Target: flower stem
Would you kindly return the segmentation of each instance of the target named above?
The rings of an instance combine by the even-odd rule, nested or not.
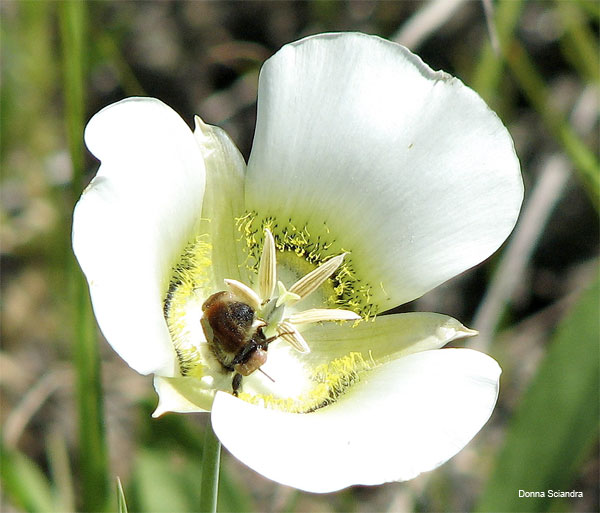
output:
[[[208,422],[205,433],[203,452],[203,460],[201,482],[200,511],[204,513],[212,513],[216,512],[219,477],[220,461],[221,445],[213,430],[212,425]]]

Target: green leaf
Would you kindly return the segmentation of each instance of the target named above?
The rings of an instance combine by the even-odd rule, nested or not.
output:
[[[0,474],[3,488],[6,495],[13,504],[26,511],[43,513],[56,511],[50,483],[38,466],[22,453],[2,448],[0,455]]]
[[[494,471],[477,507],[477,511],[547,511],[551,508],[560,507],[556,504],[560,499],[549,497],[548,490],[570,491],[578,469],[598,438],[598,421],[600,412],[599,384],[600,374],[598,354],[599,327],[598,308],[600,293],[599,282],[585,292],[571,312],[562,321],[545,356],[508,429],[505,444],[498,457]],[[545,492],[546,497],[519,497],[519,490]]]
[[[194,511],[198,509],[193,507],[192,497],[199,488],[200,478],[200,465],[198,464],[192,469],[180,454],[159,449],[142,449],[137,455],[133,482],[136,501],[135,511],[158,513],[162,512],[167,513],[190,511]],[[188,474],[195,477],[196,489],[189,486],[187,479]]]
[[[117,477],[117,481],[116,486],[117,490],[117,503],[118,513],[128,513],[127,505],[125,496],[121,481],[119,477]]]

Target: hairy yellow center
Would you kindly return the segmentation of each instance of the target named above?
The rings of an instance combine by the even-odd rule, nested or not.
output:
[[[228,288],[228,296],[250,307],[255,317],[247,337],[239,339],[239,344],[226,354],[219,347],[215,350],[217,341],[211,329],[207,331],[204,306],[207,299],[216,292],[211,262],[212,248],[206,237],[199,237],[187,246],[174,270],[164,305],[165,316],[178,359],[181,375],[211,383],[215,388],[238,394],[243,400],[269,408],[301,413],[311,412],[338,400],[374,365],[373,360],[358,351],[327,359],[325,354],[308,360],[302,356],[312,350],[302,334],[309,324],[327,321],[356,321],[374,314],[373,306],[368,303],[370,287],[359,283],[352,270],[351,262],[345,262],[346,252],[336,255],[329,251],[330,244],[319,237],[313,242],[306,228],[298,230],[290,223],[282,230],[272,217],[260,223],[252,213],[238,220],[238,226],[246,241],[247,251],[247,265],[257,277],[254,284],[246,285],[234,280],[225,280],[223,289]],[[245,347],[251,341],[268,340],[268,345],[260,346],[266,357],[255,366],[235,358],[254,354]],[[260,224],[263,235],[260,241],[254,224]],[[229,324],[222,334],[235,332]],[[237,374],[248,367],[243,377]],[[284,283],[294,283],[287,289]]]

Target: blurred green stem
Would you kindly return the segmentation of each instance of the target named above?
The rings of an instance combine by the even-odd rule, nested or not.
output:
[[[84,67],[83,58],[85,3],[68,0],[59,3],[59,14],[62,45],[64,98],[66,115],[68,141],[73,170],[73,200],[77,197],[81,191],[83,178],[84,158],[82,143],[84,120],[84,98],[83,85]]]
[[[573,163],[580,179],[595,208],[600,211],[600,166],[594,154],[582,141],[564,117],[551,103],[547,87],[530,58],[523,47],[515,38],[514,39],[505,51],[505,57],[510,69],[530,103],[540,116],[552,134],[562,146],[568,157]]]
[[[563,148],[568,157],[572,161],[580,179],[594,206],[600,211],[600,187],[599,164],[594,154],[585,144],[569,124],[565,117],[551,104],[547,85],[523,47],[513,35],[518,24],[524,3],[522,0],[504,0],[496,3],[495,22],[503,55],[495,55],[488,41],[484,46],[473,79],[473,87],[489,102],[495,103],[497,88],[502,76],[502,69],[506,63],[529,102],[541,117],[550,132]],[[559,2],[561,13],[570,14],[564,22],[569,31],[571,45],[587,56],[594,54],[593,46],[581,21],[581,13],[568,2]],[[586,68],[598,67],[594,59],[594,66],[585,63]]]
[[[126,96],[147,96],[147,94],[127,62],[124,58],[116,41],[113,35],[106,32],[99,32],[95,38],[95,42],[102,57],[114,64],[118,73],[120,83]]]
[[[82,511],[105,511],[108,503],[108,469],[104,427],[99,355],[96,334],[96,326],[92,312],[86,283],[73,258],[69,258],[69,273],[72,285],[75,329],[73,350],[77,377],[77,398],[79,429],[79,457],[81,488],[80,506]],[[64,1],[58,4],[63,57],[64,93],[68,140],[73,169],[72,192],[72,204],[81,192],[84,179],[84,155],[83,140],[84,118],[84,45],[86,29],[86,2]]]
[[[597,83],[600,81],[600,69],[598,65],[598,43],[588,24],[585,14],[577,4],[573,2],[566,2],[562,0],[555,0],[556,7],[558,14],[557,18],[563,26],[565,32],[562,41],[562,46],[565,56],[582,77],[589,81],[593,81]]]
[[[204,513],[212,513],[216,512],[219,477],[220,461],[221,445],[212,428],[210,421],[206,425],[203,453],[203,460],[201,482],[200,511]]]
[[[482,47],[472,81],[472,86],[487,102],[495,104],[498,100],[497,95],[498,85],[502,77],[502,73],[505,65],[504,60],[501,55],[497,55],[492,47],[491,43],[488,38]],[[523,0],[514,0],[508,1],[504,0],[497,3],[495,8],[494,17],[494,21],[501,48],[505,47],[507,41],[511,40],[519,20],[523,5]]]

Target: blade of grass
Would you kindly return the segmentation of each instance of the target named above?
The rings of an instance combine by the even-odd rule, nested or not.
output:
[[[121,481],[119,477],[117,477],[116,483],[117,501],[118,513],[128,513],[127,505],[125,496]]]
[[[101,32],[96,35],[98,49],[102,56],[108,61],[114,64],[118,73],[119,82],[126,96],[147,96],[147,94],[127,62],[124,58],[113,36],[103,32]]]
[[[598,65],[598,58],[599,52],[597,40],[592,33],[584,14],[576,3],[555,0],[556,8],[559,14],[557,18],[563,26],[565,33],[561,39],[563,51],[567,59],[583,78],[598,83],[600,79],[600,69]]]
[[[50,484],[41,469],[27,457],[18,451],[8,450],[2,446],[0,450],[0,474],[4,492],[13,504],[26,511],[41,513],[50,513],[58,511],[54,503]]]
[[[494,103],[494,99],[505,65],[502,55],[496,54],[490,41],[487,39],[482,48],[479,56],[471,85],[487,102]],[[501,48],[511,39],[518,23],[523,6],[523,0],[512,0],[510,1],[501,1],[497,3],[494,15],[494,20],[499,43]]]
[[[553,136],[560,144],[572,162],[584,187],[596,209],[600,210],[600,181],[599,164],[594,154],[581,140],[562,114],[550,104],[548,90],[540,74],[520,43],[512,37],[518,22],[523,5],[522,0],[498,1],[495,19],[497,31],[504,58],[495,55],[490,43],[486,43],[479,58],[472,85],[485,100],[492,101],[502,75],[503,68],[506,62],[528,100],[541,117]],[[589,40],[578,37],[577,44],[585,46],[586,55],[594,53],[590,48]],[[594,60],[595,66],[597,72],[596,60]]]
[[[505,54],[510,70],[533,108],[536,110],[553,136],[563,148],[568,157],[573,163],[579,177],[595,208],[600,212],[600,166],[594,154],[578,136],[562,114],[551,104],[547,86],[523,47],[517,40],[513,40]]]
[[[494,471],[475,511],[548,511],[552,506],[553,498],[548,496],[519,498],[519,490],[533,491],[570,490],[578,469],[598,439],[599,395],[598,384],[600,377],[598,354],[599,321],[597,311],[600,294],[599,280],[581,296],[574,308],[562,321],[545,356],[508,429],[504,447],[498,457]]]
[[[69,262],[73,293],[75,335],[73,348],[77,377],[77,396],[79,423],[79,458],[81,486],[81,506],[83,511],[104,511],[108,506],[109,488],[107,455],[105,441],[99,357],[95,323],[91,309],[86,283],[73,258]],[[73,200],[79,196],[83,187],[84,175],[84,154],[83,141],[84,119],[84,50],[86,27],[86,2],[64,1],[58,5],[62,48],[67,134],[73,170],[72,192]]]
[[[75,511],[75,496],[71,469],[66,442],[65,443],[64,435],[57,430],[50,433],[47,439],[47,447],[48,461],[54,485],[54,492],[56,508],[59,511]]]
[[[81,191],[83,183],[84,156],[82,142],[84,123],[84,92],[83,87],[84,65],[83,47],[84,43],[85,3],[65,0],[59,3],[59,16],[62,48],[63,66],[63,80],[65,108],[66,112],[68,142],[73,168],[73,179],[74,197],[78,196]]]

